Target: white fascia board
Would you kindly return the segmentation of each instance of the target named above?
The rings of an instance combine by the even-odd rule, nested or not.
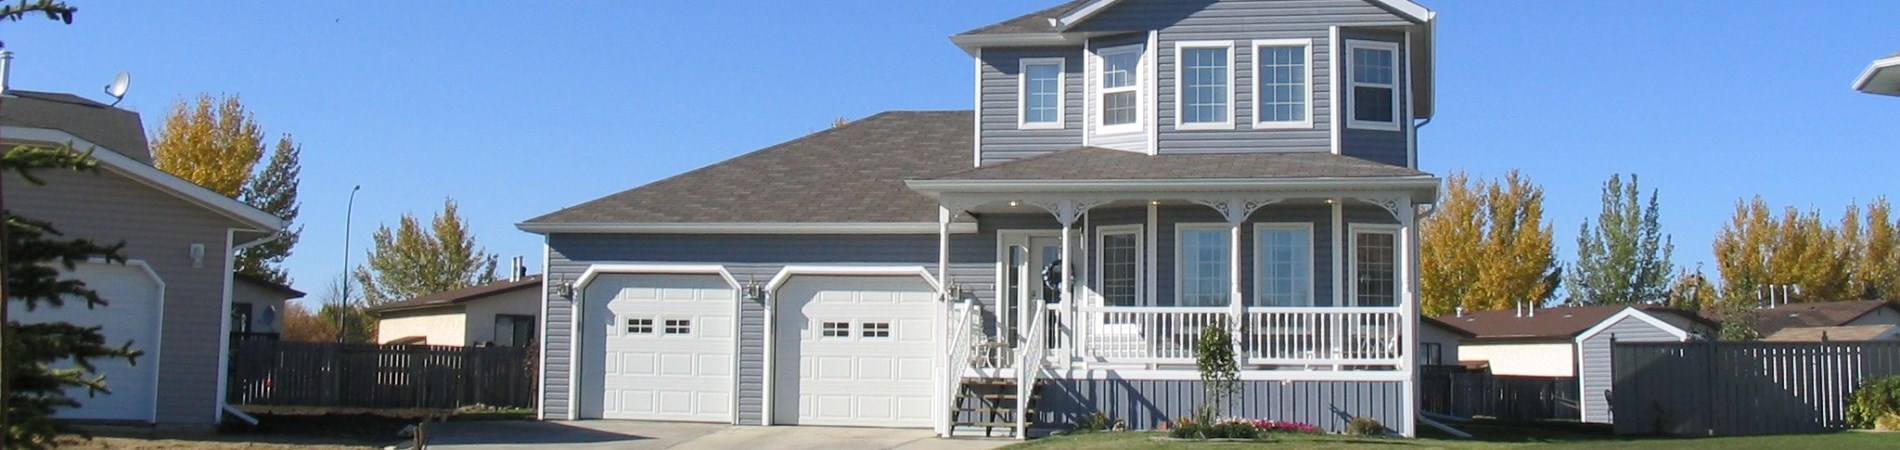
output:
[[[958,35],[950,37],[953,43],[964,50],[972,56],[977,56],[978,49],[985,47],[1017,47],[1081,45],[1083,36],[1071,34],[1045,33],[1021,33],[1019,34],[992,34]]]
[[[1895,79],[1896,84],[1900,84],[1900,56],[1892,56],[1874,61],[1861,75],[1855,82],[1853,86],[1854,90],[1875,94],[1900,96],[1900,89],[1890,90],[1869,90],[1869,86],[1878,78],[1889,79]]]
[[[1680,341],[1688,340],[1688,332],[1648,314],[1634,307],[1628,307],[1618,313],[1579,334],[1573,341],[1580,347],[1583,342],[1606,331],[1615,324],[1624,319],[1634,317],[1674,336]]]
[[[789,265],[782,268],[763,288],[768,292],[775,292],[793,277],[799,275],[833,275],[856,276],[918,276],[938,291],[942,292],[942,284],[925,266],[915,265],[868,266],[864,265]]]
[[[667,234],[913,234],[935,234],[939,232],[939,224],[935,222],[852,222],[830,223],[759,223],[517,223],[516,228],[535,234],[579,233],[633,234],[638,233]],[[976,233],[977,227],[975,223],[961,222],[949,224],[950,232],[958,234]]]
[[[1371,2],[1384,7],[1409,20],[1419,23],[1424,23],[1432,21],[1435,17],[1435,13],[1429,9],[1420,4],[1410,0],[1369,0]]]
[[[91,157],[108,169],[206,208],[264,232],[275,233],[284,229],[285,225],[282,219],[231,198],[225,196],[104,147],[57,129],[15,127],[0,127],[0,135],[9,141],[22,141],[57,146],[70,144],[72,150],[83,152],[87,149],[99,149],[91,152]]]
[[[1414,191],[1414,199],[1435,199],[1440,182],[1439,178],[1428,176],[1408,176],[1403,177],[1369,178],[1234,179],[1170,179],[1092,180],[1026,180],[1006,181],[984,180],[911,180],[906,182],[911,189],[933,196],[946,192],[969,193],[1050,192],[1121,192],[1126,193],[1276,190],[1319,191],[1365,191],[1401,189]]]

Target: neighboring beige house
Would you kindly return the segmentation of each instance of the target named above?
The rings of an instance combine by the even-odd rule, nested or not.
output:
[[[1854,89],[1867,93],[1894,96],[1900,96],[1900,53],[1895,53],[1874,61],[1855,82]]]
[[[1761,339],[1765,342],[1851,342],[1874,341],[1890,341],[1900,339],[1900,326],[1889,324],[1876,324],[1874,325],[1826,326],[1820,327],[1795,327],[1785,328]]]
[[[1754,322],[1753,327],[1759,336],[1768,337],[1775,336],[1785,329],[1798,328],[1836,327],[1882,325],[1900,325],[1900,306],[1886,300],[1859,300],[1853,301],[1798,303],[1786,303],[1767,308],[1753,310]],[[1804,334],[1783,335],[1785,339],[1791,339]],[[1831,339],[1843,339],[1833,333],[1829,333]],[[1813,340],[1819,340],[1819,333],[1815,332]]]
[[[274,338],[283,332],[283,313],[287,300],[305,297],[305,293],[260,277],[240,273],[234,274],[233,301],[231,313],[231,331],[234,335],[257,336],[269,336]]]
[[[370,310],[379,320],[377,342],[384,344],[404,344],[462,346],[490,345],[505,346],[527,346],[533,343],[540,306],[541,275],[522,276],[483,285],[443,292],[379,306]]]
[[[1418,353],[1420,365],[1455,365],[1459,363],[1459,351],[1461,339],[1476,337],[1465,330],[1446,323],[1438,319],[1429,317],[1422,317],[1419,332],[1419,340],[1420,348]]]

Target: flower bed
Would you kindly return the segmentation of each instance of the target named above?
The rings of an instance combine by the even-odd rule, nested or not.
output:
[[[1183,420],[1168,432],[1171,437],[1181,439],[1256,439],[1264,437],[1271,433],[1287,433],[1316,434],[1323,433],[1317,427],[1306,423],[1260,419],[1234,418],[1223,418],[1203,423],[1189,419]]]

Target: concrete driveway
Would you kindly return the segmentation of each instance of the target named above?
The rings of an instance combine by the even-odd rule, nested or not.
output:
[[[603,420],[568,422],[498,421],[455,422],[432,424],[430,449],[451,450],[515,450],[616,449],[655,450],[725,449],[910,450],[976,450],[1000,447],[1015,442],[1007,439],[938,439],[928,430],[791,426],[763,427],[737,427],[729,425]]]

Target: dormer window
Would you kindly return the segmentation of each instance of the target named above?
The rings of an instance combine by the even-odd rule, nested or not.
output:
[[[1253,40],[1255,55],[1255,122],[1253,129],[1312,128],[1310,58],[1311,40],[1303,39]]]
[[[1177,44],[1176,61],[1177,74],[1176,87],[1177,98],[1176,129],[1233,129],[1233,123],[1233,45],[1231,41],[1215,41],[1211,42],[1182,42]]]
[[[1021,60],[1020,71],[1020,91],[1019,129],[1060,129],[1064,127],[1063,113],[1064,109],[1064,80],[1065,64],[1063,58],[1030,58]]]
[[[1100,111],[1098,116],[1100,132],[1107,133],[1139,131],[1140,106],[1139,95],[1141,78],[1139,68],[1143,47],[1137,44],[1103,49],[1097,52],[1100,60],[1098,77],[1100,81],[1099,98]]]
[[[1350,85],[1346,92],[1349,104],[1352,108],[1348,124],[1351,128],[1394,131],[1399,131],[1399,105],[1397,89],[1398,72],[1397,67],[1398,44],[1390,42],[1348,40],[1346,44]]]

